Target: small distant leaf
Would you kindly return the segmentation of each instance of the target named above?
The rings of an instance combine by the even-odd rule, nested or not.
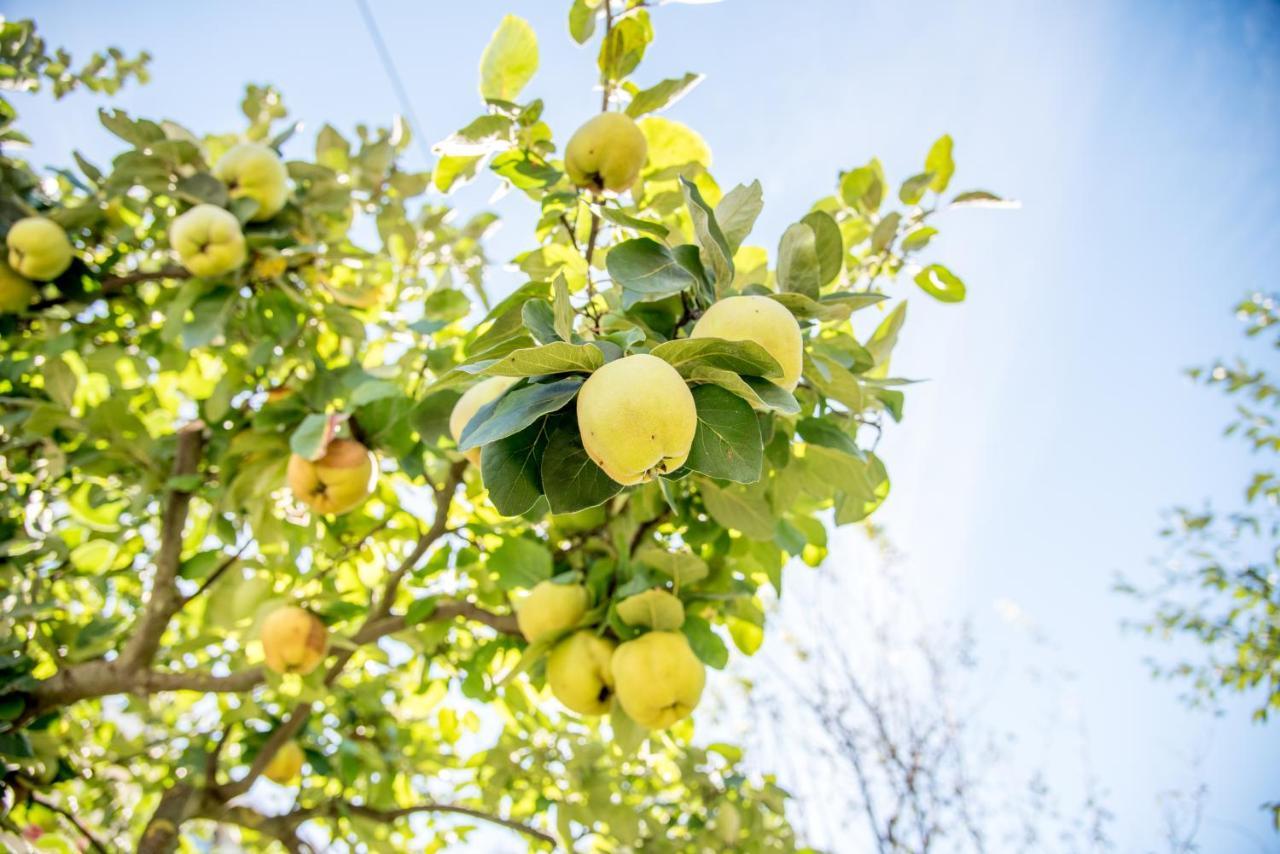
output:
[[[487,100],[513,101],[537,71],[539,59],[536,34],[528,22],[516,15],[506,15],[492,36],[482,55],[480,69],[480,95]]]
[[[899,191],[899,198],[905,204],[914,205],[920,202],[934,177],[931,172],[925,172],[913,176],[905,180],[902,184]]]
[[[906,301],[899,303],[887,317],[880,324],[866,343],[865,347],[875,360],[877,365],[887,364],[888,358],[897,341],[898,335],[905,321],[907,308]]]
[[[585,44],[592,36],[596,27],[596,20],[599,14],[598,4],[588,2],[588,0],[574,0],[569,13],[569,28],[571,36],[577,44]]]
[[[960,193],[951,200],[948,207],[978,207],[1016,209],[1021,206],[1018,201],[1005,199],[991,192],[978,190]]]
[[[799,319],[806,320],[840,321],[848,318],[852,313],[883,301],[889,297],[883,293],[839,293],[824,295],[816,300],[803,294],[793,293],[776,293],[768,296],[784,305]]]
[[[939,301],[951,303],[963,301],[966,294],[966,288],[962,280],[957,277],[945,266],[938,264],[932,264],[922,270],[914,277],[914,281],[926,292]]]
[[[929,243],[933,236],[937,234],[938,230],[932,227],[925,226],[916,229],[907,234],[902,241],[901,247],[904,252],[910,252],[917,251],[925,247]]]
[[[895,211],[887,214],[878,222],[872,233],[870,248],[873,253],[878,253],[891,247],[896,236],[898,227],[901,220],[901,215]]]
[[[558,274],[553,284],[554,329],[561,339],[567,342],[572,341],[575,312],[571,302],[567,282],[563,274]]]
[[[627,115],[637,118],[647,113],[658,112],[671,106],[682,98],[704,79],[704,74],[686,73],[683,77],[663,80],[654,86],[637,92],[626,109]]]
[[[953,141],[950,135],[943,135],[932,146],[926,158],[924,171],[933,174],[928,187],[936,192],[940,193],[945,191],[955,170],[955,165],[952,157]]]
[[[671,578],[676,585],[683,587],[697,583],[708,576],[710,572],[708,565],[698,556],[687,550],[670,551],[657,543],[649,543],[640,548],[635,556],[636,561]]]

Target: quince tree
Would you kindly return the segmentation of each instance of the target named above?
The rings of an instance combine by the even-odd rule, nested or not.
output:
[[[404,122],[298,138],[278,91],[250,85],[242,103],[246,125],[205,135],[171,121],[99,111],[121,150],[107,165],[75,153],[73,166],[40,173],[25,161],[12,96],[0,100],[0,444],[0,728],[5,843],[174,852],[229,826],[249,848],[396,850],[475,845],[487,826],[540,850],[793,851],[798,845],[786,821],[786,793],[731,746],[695,737],[706,673],[762,645],[767,597],[781,593],[786,567],[825,559],[829,527],[864,521],[888,497],[890,481],[875,440],[904,410],[904,383],[889,367],[913,285],[943,302],[963,299],[965,284],[942,264],[921,262],[943,209],[999,201],[982,190],[946,197],[954,167],[949,136],[934,143],[921,170],[893,190],[877,159],[845,170],[802,219],[775,236],[755,233],[764,198],[759,180],[721,189],[703,136],[661,113],[702,81],[694,72],[657,80],[639,73],[658,16],[641,0],[574,0],[568,14],[571,38],[597,52],[601,111],[574,128],[552,128],[531,88],[540,46],[526,21],[505,16],[480,60],[480,114],[438,145],[430,173],[401,165],[412,134]],[[131,79],[146,82],[146,59],[111,50],[81,66],[44,44],[31,21],[2,22],[3,89],[113,92]],[[451,210],[447,194],[484,174],[538,210],[515,289],[492,295],[484,239],[496,216]],[[291,807],[270,809],[262,787],[292,787]]]

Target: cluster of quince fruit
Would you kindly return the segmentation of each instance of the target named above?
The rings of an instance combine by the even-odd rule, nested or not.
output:
[[[5,237],[8,263],[0,262],[0,314],[23,311],[39,297],[35,282],[53,282],[71,266],[74,248],[64,229],[48,217],[30,216],[13,223]],[[194,276],[209,277],[224,275],[242,267],[247,259],[245,239],[239,220],[228,209],[202,202],[175,218],[170,225],[169,243],[184,267]],[[212,173],[226,185],[230,199],[251,199],[257,205],[249,221],[264,221],[273,218],[286,204],[289,194],[287,169],[278,154],[266,145],[248,142],[234,145],[217,162]]]
[[[517,622],[523,636],[532,644],[544,639],[555,639],[546,664],[546,681],[555,697],[570,710],[585,715],[599,715],[609,712],[615,699],[632,721],[648,729],[666,728],[689,715],[698,704],[705,684],[705,668],[679,629],[685,618],[682,602],[669,591],[652,589],[622,601],[618,611],[628,623],[648,626],[649,631],[619,644],[600,629],[580,626],[591,605],[591,593],[582,584],[545,581],[536,585],[516,608]]]

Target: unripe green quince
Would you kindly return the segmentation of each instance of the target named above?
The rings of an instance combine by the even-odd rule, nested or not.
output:
[[[698,704],[705,684],[705,669],[682,633],[667,631],[652,631],[617,647],[611,663],[615,691],[624,711],[638,724],[649,729],[666,728],[689,715]]]
[[[649,354],[636,354],[609,362],[593,373],[583,385],[577,400],[577,418],[583,445],[590,458],[614,480],[624,485],[636,484],[675,470],[687,460],[697,426],[696,408],[692,394],[681,375],[667,362]]]
[[[576,186],[597,191],[605,190],[619,194],[630,188],[638,176],[647,158],[647,142],[641,130],[629,116],[616,112],[606,112],[595,116],[580,127],[569,140],[565,152],[565,166],[570,179]]]
[[[268,220],[282,209],[288,198],[288,174],[285,166],[278,154],[268,146],[257,143],[242,143],[234,146],[221,157],[214,168],[214,175],[225,183],[232,198],[250,198],[258,202],[258,210],[249,218],[255,222]]]
[[[736,341],[751,341],[761,346],[779,363],[783,372],[782,377],[772,380],[779,386],[789,391],[794,390],[801,376],[803,365],[803,340],[799,324],[789,310],[777,301],[764,295],[731,296],[712,304],[693,327],[691,338],[708,337]]]
[[[450,432],[455,442],[459,441],[466,426],[481,408],[499,397],[516,382],[519,378],[498,376],[487,378],[468,389],[456,402],[450,416],[449,423]],[[477,447],[464,451],[464,456],[475,465],[479,465],[482,449]]]
[[[526,640],[532,644],[540,638],[558,631],[574,627],[586,613],[590,599],[587,589],[580,584],[559,584],[549,581],[544,581],[535,586],[516,608],[517,623]]]
[[[170,242],[184,267],[198,277],[212,277],[224,275],[243,266],[247,256],[245,241],[239,222],[234,215],[222,208],[209,204],[200,204],[174,219],[169,232]]]
[[[11,226],[6,238],[9,266],[20,275],[30,280],[49,281],[55,279],[69,267],[72,259],[72,246],[64,230],[56,223],[45,217],[34,216],[20,219]]]
[[[38,292],[31,282],[17,273],[6,263],[0,260],[0,314],[20,312],[27,308],[38,296]]]
[[[593,630],[580,630],[558,643],[548,658],[546,674],[548,684],[556,698],[569,709],[582,715],[601,715],[609,710],[613,693],[613,680],[610,664],[616,646],[611,640],[598,636]]]

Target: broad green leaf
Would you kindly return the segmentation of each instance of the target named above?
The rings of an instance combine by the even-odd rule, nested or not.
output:
[[[853,439],[828,419],[810,417],[801,419],[797,422],[796,429],[797,435],[807,443],[835,449],[856,457],[860,457],[861,453]]]
[[[516,15],[506,15],[492,36],[482,55],[480,67],[480,95],[487,100],[514,101],[538,69],[538,45],[535,32],[528,22]]]
[[[553,301],[554,319],[553,326],[556,333],[563,341],[570,342],[573,336],[573,330],[575,319],[575,312],[571,302],[567,282],[564,276],[560,273],[553,282]]]
[[[598,59],[598,63],[602,82],[619,81],[626,77],[637,67],[653,37],[653,29],[647,12],[642,10],[617,22],[602,43]]]
[[[800,221],[813,230],[815,237],[815,253],[818,259],[820,284],[825,285],[834,280],[839,274],[843,266],[844,252],[843,239],[838,225],[830,215],[822,211],[813,211]]]
[[[521,308],[521,313],[524,326],[538,343],[544,345],[554,343],[560,340],[559,336],[555,328],[555,313],[550,301],[539,298],[528,300]]]
[[[929,186],[934,191],[940,193],[946,190],[955,169],[955,165],[952,157],[953,141],[950,135],[943,135],[933,145],[928,153],[925,163],[925,171],[932,174]]]
[[[691,164],[709,167],[711,160],[711,150],[705,141],[696,131],[684,124],[662,116],[650,115],[641,118],[638,123],[648,142],[648,158],[645,174],[658,174],[673,177],[672,173]]]
[[[694,366],[688,373],[689,380],[696,382],[712,383],[731,392],[746,401],[757,410],[772,410],[785,415],[794,415],[800,411],[799,404],[791,393],[766,379],[752,376],[742,376],[732,371],[706,366]]]
[[[96,574],[106,571],[114,562],[119,550],[117,545],[112,541],[94,538],[80,544],[70,552],[69,558],[74,568],[80,572],[88,574]]]
[[[698,489],[708,512],[720,525],[740,531],[745,536],[760,540],[771,540],[774,534],[775,518],[767,501],[759,490],[734,484],[722,488],[709,479],[703,479],[699,481]]]
[[[952,303],[963,301],[966,294],[965,284],[947,268],[939,264],[931,264],[923,269],[914,277],[914,281],[927,293],[942,302]]]
[[[860,412],[864,407],[863,394],[857,379],[850,371],[833,358],[818,352],[813,352],[806,355],[804,371],[804,377],[825,397],[839,402],[852,412]]]
[[[654,588],[638,594],[630,596],[617,603],[616,608],[618,615],[626,624],[634,626],[643,626],[662,631],[671,631],[680,629],[685,619],[685,610],[679,598],[664,590]]]
[[[549,579],[552,574],[552,555],[544,544],[524,537],[507,537],[490,555],[487,565],[490,570],[496,573],[498,586],[503,590],[530,589],[540,582]]]
[[[481,360],[459,366],[459,370],[472,374],[490,376],[527,377],[576,372],[590,373],[604,365],[603,352],[593,344],[573,344],[561,341],[534,347],[517,349],[496,360]]]
[[[700,337],[672,340],[661,343],[649,351],[652,355],[669,363],[683,375],[688,376],[692,370],[698,367],[718,368],[740,374],[765,377],[782,377],[782,369],[775,359],[761,346],[751,341],[730,341],[718,338]]]
[[[678,588],[694,584],[708,576],[710,572],[708,565],[701,558],[689,551],[681,549],[673,551],[668,550],[656,542],[646,544],[639,549],[634,557],[636,561],[671,578]]]
[[[577,44],[584,44],[589,41],[595,30],[597,17],[600,13],[598,2],[589,2],[589,0],[574,0],[569,13],[569,28],[571,36]]]
[[[882,461],[875,454],[868,454],[863,481],[865,491],[848,490],[838,498],[836,508],[836,524],[841,525],[860,521],[871,515],[887,499],[890,489],[890,482]]]
[[[704,74],[686,73],[683,77],[663,80],[652,87],[636,92],[626,110],[626,114],[636,119],[647,113],[658,112],[671,106],[677,102],[703,80]]]
[[[458,442],[458,450],[463,451],[483,446],[523,430],[543,416],[561,409],[576,396],[584,381],[581,377],[570,377],[551,382],[531,384],[508,391],[495,401],[482,407],[467,424]]]
[[[617,244],[608,253],[606,264],[610,276],[624,291],[624,308],[637,303],[661,299],[678,293],[696,284],[696,278],[679,263],[667,247],[649,238],[637,238]]]
[[[872,233],[870,248],[872,253],[878,253],[890,248],[896,236],[901,217],[900,213],[894,211],[885,215],[877,224]]]
[[[540,471],[542,457],[547,441],[547,419],[543,418],[516,434],[486,445],[481,452],[481,470],[484,483],[494,507],[505,516],[517,516],[528,511],[542,495]]]
[[[715,277],[716,292],[721,295],[732,286],[734,273],[733,251],[722,232],[711,207],[706,203],[697,187],[682,176],[680,181],[686,204],[694,228],[695,238],[700,247],[705,266],[709,266]]]
[[[804,294],[812,299],[818,299],[821,282],[821,271],[816,246],[816,235],[811,227],[803,223],[796,223],[787,228],[781,239],[778,251],[777,276],[779,287],[784,291]]]
[[[883,293],[839,293],[824,295],[816,300],[803,294],[793,293],[768,294],[773,299],[783,304],[800,320],[842,321],[848,318],[852,313],[883,301],[889,297]]]
[[[682,629],[697,657],[706,665],[715,669],[723,669],[728,663],[728,649],[724,642],[705,619],[695,616],[690,616],[685,619]]]
[[[541,479],[552,513],[569,513],[599,505],[618,493],[623,488],[590,459],[583,446],[575,415],[571,415],[555,418],[550,428],[550,437],[542,458]]]
[[[658,222],[631,216],[614,208],[605,206],[599,209],[600,215],[606,220],[620,226],[651,235],[659,241],[665,241],[669,234],[669,229],[664,225]]]
[[[481,116],[432,147],[432,152],[438,155],[461,157],[475,157],[489,154],[506,149],[510,144],[510,139],[514,124],[512,120],[505,116],[491,114]]]
[[[691,470],[714,478],[751,484],[760,479],[763,461],[763,447],[758,419],[749,403],[718,385],[700,385],[693,390],[697,413],[697,430],[685,465]]]
[[[748,185],[738,185],[723,197],[715,209],[715,217],[731,250],[736,253],[750,232],[763,207],[763,197],[761,183],[757,180]]]

